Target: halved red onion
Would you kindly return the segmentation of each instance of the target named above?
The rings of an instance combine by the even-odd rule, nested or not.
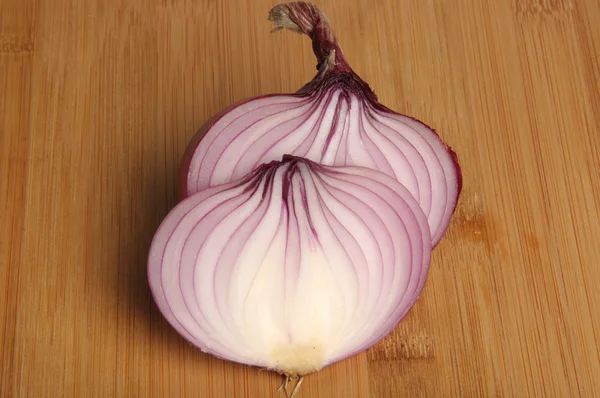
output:
[[[202,190],[179,203],[169,214],[159,228],[151,245],[148,269],[150,285],[156,303],[170,324],[185,338],[205,352],[224,359],[274,370],[289,376],[307,374],[369,348],[390,332],[412,307],[423,288],[428,271],[432,244],[427,218],[411,193],[395,179],[376,170],[360,167],[337,167],[323,166],[299,157],[284,156],[283,160],[260,165],[254,171],[238,180]]]
[[[399,180],[415,198],[427,216],[434,246],[438,243],[447,229],[461,189],[461,173],[454,153],[433,130],[418,120],[397,113],[380,104],[372,90],[351,68],[345,58],[325,15],[312,4],[301,2],[280,4],[271,10],[270,17],[277,28],[287,28],[310,36],[318,61],[318,72],[314,79],[295,94],[274,94],[244,101],[222,112],[202,127],[188,147],[181,168],[180,197],[185,197],[206,188],[237,180],[261,164],[280,159],[285,154],[293,154],[325,165],[346,166],[360,166],[378,170]]]

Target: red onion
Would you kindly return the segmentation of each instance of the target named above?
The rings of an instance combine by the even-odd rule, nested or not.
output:
[[[271,9],[270,17],[277,29],[286,28],[310,35],[318,61],[316,77],[294,94],[275,94],[247,100],[221,112],[203,126],[188,145],[180,175],[180,203],[168,214],[155,235],[149,254],[148,275],[153,296],[164,317],[181,335],[204,352],[224,359],[273,370],[285,375],[286,394],[288,380],[300,377],[365,350],[390,333],[415,303],[425,284],[432,249],[445,234],[463,184],[456,156],[429,127],[419,121],[397,113],[380,104],[370,87],[351,69],[342,52],[325,15],[309,2],[284,3]]]
[[[285,155],[282,160],[261,165],[239,180],[205,189],[183,200],[170,212],[157,231],[150,249],[148,271],[150,285],[157,305],[168,321],[181,335],[205,352],[224,359],[277,371],[290,378],[313,372],[371,347],[391,331],[410,309],[423,289],[429,267],[431,238],[426,216],[411,193],[395,179],[376,170],[353,166],[336,167],[320,165],[309,160]]]
[[[446,146],[433,130],[421,122],[393,111],[379,103],[374,92],[350,67],[334,35],[327,17],[313,5],[305,2],[279,4],[271,10],[269,17],[278,29],[287,28],[307,35],[312,39],[313,49],[318,61],[318,72],[314,79],[294,94],[273,94],[244,101],[225,110],[203,126],[189,144],[181,168],[180,197],[184,198],[201,190],[239,179],[261,164],[281,159],[283,154],[293,154],[325,165],[344,166],[361,166],[378,170],[393,177],[403,184],[416,199],[426,214],[431,232],[433,246],[437,245],[447,229],[461,189],[461,172],[454,152]]]

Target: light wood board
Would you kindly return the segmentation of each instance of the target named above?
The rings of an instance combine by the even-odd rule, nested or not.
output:
[[[0,0],[0,397],[278,397],[279,376],[205,356],[184,342],[162,318],[151,300],[146,278],[146,257],[152,235],[175,201],[176,170],[188,140],[208,117],[234,101],[266,93],[295,91],[313,76],[315,65],[308,38],[289,32],[271,33],[266,13],[276,2],[261,0]],[[306,378],[299,397],[600,397],[600,3],[596,0],[323,0],[317,4],[328,14],[351,65],[373,87],[385,105],[431,124],[459,155],[464,175],[463,193],[449,232],[435,251],[427,286],[416,306],[392,335],[370,350]]]

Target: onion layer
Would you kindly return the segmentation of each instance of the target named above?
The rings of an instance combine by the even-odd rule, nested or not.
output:
[[[360,166],[378,170],[394,178],[403,184],[420,205],[427,217],[431,233],[433,246],[437,245],[447,229],[461,189],[461,173],[454,153],[433,130],[418,120],[397,113],[379,103],[373,91],[350,67],[334,35],[326,16],[312,4],[301,2],[280,4],[271,10],[270,17],[277,29],[286,28],[308,35],[312,40],[314,53],[319,61],[315,78],[296,93],[269,95],[244,101],[219,114],[201,128],[189,145],[182,163],[180,179],[180,197],[184,198],[204,189],[237,180],[262,164],[281,159],[285,153],[309,159],[324,165],[343,166]]]
[[[333,167],[320,165],[300,157],[286,156],[281,160],[261,165],[239,180],[205,189],[179,203],[165,219],[156,234],[150,250],[148,270],[150,285],[157,305],[168,321],[181,335],[205,352],[224,359],[274,370],[286,375],[304,375],[369,348],[390,332],[412,307],[423,288],[429,267],[431,238],[426,216],[412,194],[395,179],[376,170],[359,167]]]

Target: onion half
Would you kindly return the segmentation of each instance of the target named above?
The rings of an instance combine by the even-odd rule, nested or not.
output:
[[[180,202],[160,225],[151,247],[148,269],[150,285],[157,305],[168,321],[182,336],[205,352],[227,360],[274,370],[288,376],[304,375],[369,348],[390,332],[412,307],[423,288],[429,267],[431,238],[425,214],[410,192],[396,180],[376,170],[358,167],[328,167],[299,157],[285,156],[282,161],[262,165],[240,180],[206,189]]]
[[[308,35],[312,39],[314,52],[319,61],[317,75],[296,93],[268,95],[244,101],[231,107],[217,115],[200,129],[190,143],[183,158],[180,175],[180,197],[184,198],[204,189],[239,179],[260,165],[275,160],[280,160],[285,153],[306,158],[324,165],[343,166],[360,166],[378,170],[398,180],[416,199],[427,217],[434,247],[442,239],[456,206],[462,183],[462,177],[455,153],[443,142],[433,129],[413,118],[399,114],[379,103],[374,92],[350,67],[334,35],[327,17],[312,4],[301,2],[280,4],[271,10],[269,17],[278,29],[285,28]]]

